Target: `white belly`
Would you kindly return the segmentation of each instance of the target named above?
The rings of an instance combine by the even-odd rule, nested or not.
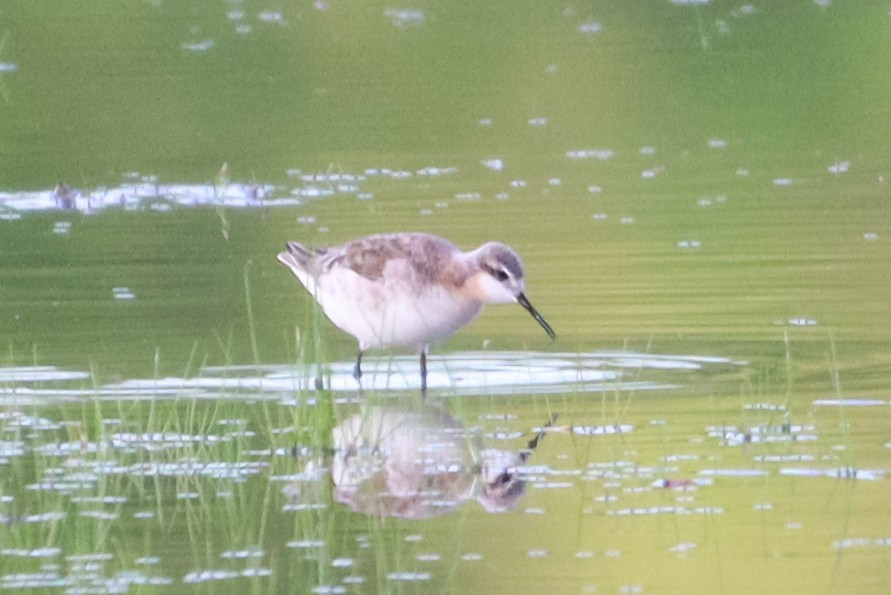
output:
[[[450,291],[440,286],[430,286],[420,291],[400,279],[394,281],[386,277],[373,282],[344,268],[328,273],[314,288],[309,286],[326,315],[337,327],[352,335],[359,341],[360,349],[394,346],[420,350],[432,343],[444,340],[479,314],[483,305],[478,300],[466,297],[460,291]]]

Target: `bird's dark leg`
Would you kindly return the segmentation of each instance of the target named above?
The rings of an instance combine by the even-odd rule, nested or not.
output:
[[[361,363],[363,352],[359,349],[355,365],[353,369],[353,377],[359,382],[362,375],[361,367]]]
[[[420,351],[420,366],[421,388],[421,395],[425,397],[427,389],[427,372],[426,351],[426,347]]]

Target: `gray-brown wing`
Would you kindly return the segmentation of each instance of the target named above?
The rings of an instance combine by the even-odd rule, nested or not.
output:
[[[454,244],[436,236],[420,233],[401,233],[373,235],[345,244],[339,252],[340,258],[334,259],[325,268],[336,265],[347,266],[358,274],[371,280],[376,280],[382,277],[387,262],[394,259],[403,259],[409,262],[421,279],[431,281],[436,279],[443,271],[449,262],[452,254],[458,250]]]

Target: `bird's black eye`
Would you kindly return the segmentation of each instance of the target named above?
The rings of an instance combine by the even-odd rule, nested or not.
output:
[[[502,282],[508,280],[509,276],[509,274],[503,269],[499,269],[495,271],[494,270],[494,275],[497,280]]]

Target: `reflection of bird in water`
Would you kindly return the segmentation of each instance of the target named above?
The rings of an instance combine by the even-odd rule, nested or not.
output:
[[[311,249],[297,242],[287,242],[285,251],[278,255],[278,260],[287,266],[319,303],[326,315],[337,327],[354,336],[359,341],[359,352],[353,372],[358,381],[361,375],[361,357],[367,349],[393,346],[415,349],[420,353],[421,389],[426,391],[426,354],[431,343],[444,340],[476,317],[485,304],[517,302],[526,309],[553,340],[556,333],[526,298],[523,263],[515,252],[503,243],[490,242],[470,252],[463,252],[448,240],[426,233],[397,233],[367,236],[338,246]]]
[[[525,483],[517,469],[525,463],[543,435],[545,428],[521,451],[504,451],[484,448],[479,433],[466,430],[460,422],[440,407],[424,407],[416,412],[370,407],[363,412],[349,417],[333,429],[334,453],[331,471],[336,500],[350,506],[354,511],[386,517],[390,516],[418,519],[449,513],[473,498],[491,513],[514,509],[525,490]]]

